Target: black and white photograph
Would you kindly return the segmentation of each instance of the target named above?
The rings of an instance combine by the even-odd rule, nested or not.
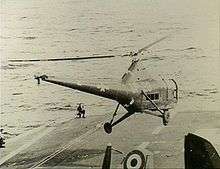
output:
[[[0,58],[1,63],[0,88],[0,169],[7,169],[177,169],[220,169],[220,21],[220,0],[64,0],[0,0]]]

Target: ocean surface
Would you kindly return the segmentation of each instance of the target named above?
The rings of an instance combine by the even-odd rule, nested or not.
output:
[[[175,111],[190,111],[220,111],[220,76],[219,33],[219,2],[215,0],[210,1],[206,0],[141,0],[135,1],[123,0],[119,1],[115,0],[39,0],[1,0],[0,13],[1,17],[0,32],[1,82],[1,99],[0,128],[4,128],[6,138],[10,138],[39,126],[55,124],[74,118],[77,103],[81,102],[85,103],[88,115],[100,115],[104,113],[112,113],[116,107],[116,103],[110,100],[94,96],[44,82],[40,85],[33,79],[34,75],[45,74],[60,80],[71,82],[77,82],[96,85],[120,85],[121,77],[131,63],[129,57],[120,56],[135,51],[166,35],[170,35],[167,39],[155,45],[143,54],[146,59],[143,63],[146,69],[146,76],[155,74],[168,78],[173,78],[178,82],[180,91],[180,100]],[[38,59],[95,56],[101,55],[116,55],[116,57],[107,59],[49,62],[38,62],[12,63],[7,60],[14,59]],[[220,118],[220,114],[215,114],[216,118]],[[120,112],[125,111],[120,108]]]

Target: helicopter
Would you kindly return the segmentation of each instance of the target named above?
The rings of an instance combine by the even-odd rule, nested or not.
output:
[[[50,78],[46,75],[34,76],[34,77],[38,82],[39,85],[41,80],[47,82],[51,83],[88,93],[113,100],[118,103],[110,121],[104,124],[104,128],[105,132],[109,134],[112,132],[112,128],[124,120],[136,113],[143,113],[148,114],[162,118],[162,123],[166,126],[170,119],[170,114],[169,110],[174,108],[175,105],[178,101],[178,87],[177,82],[173,79],[165,79],[161,77],[156,78],[152,77],[139,78],[138,74],[140,71],[139,66],[142,60],[139,56],[141,54],[152,46],[162,41],[169,36],[164,37],[159,39],[140,49],[136,52],[132,52],[128,55],[132,58],[132,62],[127,71],[121,78],[121,83],[117,89],[110,88],[97,86],[85,85],[82,84],[65,82]],[[115,118],[120,105],[124,107],[127,112],[118,119],[114,121],[114,117]]]

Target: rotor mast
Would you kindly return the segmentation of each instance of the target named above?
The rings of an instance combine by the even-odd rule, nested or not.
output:
[[[136,52],[131,52],[129,56],[133,57],[132,62],[128,69],[128,71],[123,74],[122,79],[122,84],[124,84],[128,83],[129,79],[131,79],[132,73],[138,66],[140,61],[141,61],[141,58],[136,57],[139,55],[137,54],[139,54],[144,51],[145,51],[156,44],[164,40],[170,36],[171,35],[166,35],[168,36],[165,36],[155,41],[140,49]]]

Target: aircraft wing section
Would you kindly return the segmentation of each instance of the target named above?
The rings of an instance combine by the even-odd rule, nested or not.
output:
[[[212,144],[207,140],[203,138],[193,134],[189,133],[186,137],[185,135],[185,169],[219,169],[220,167],[220,158],[216,150]]]

